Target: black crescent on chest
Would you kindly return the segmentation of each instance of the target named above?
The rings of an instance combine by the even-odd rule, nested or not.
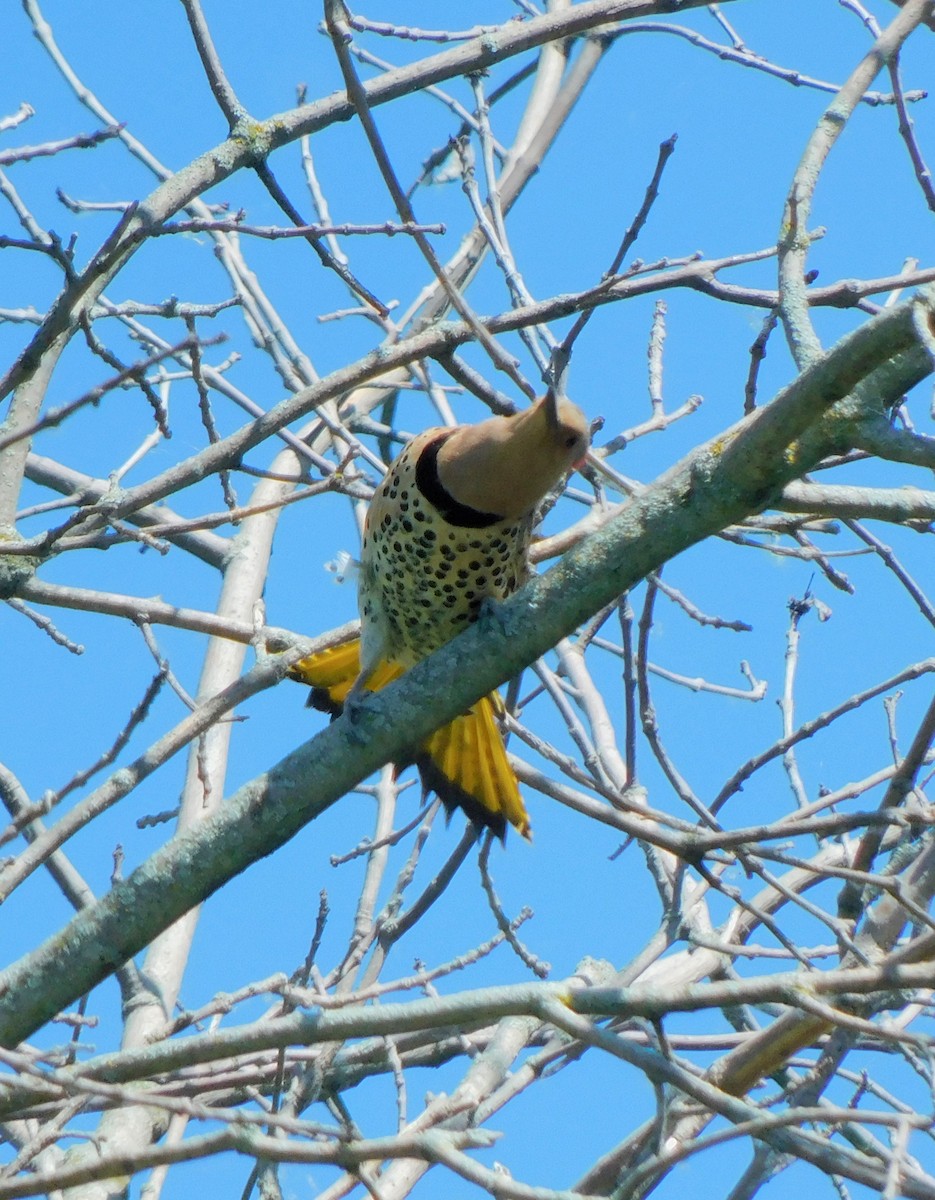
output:
[[[444,520],[452,526],[477,529],[489,527],[504,522],[504,516],[480,511],[459,502],[445,489],[439,477],[437,459],[440,448],[451,434],[446,431],[423,448],[415,466],[415,482],[423,498],[433,506]]]

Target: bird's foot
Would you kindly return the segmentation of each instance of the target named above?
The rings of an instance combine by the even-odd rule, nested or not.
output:
[[[357,744],[362,744],[365,740],[364,733],[360,723],[366,710],[366,705],[373,693],[360,689],[352,688],[345,698],[342,712],[347,716],[349,737]]]
[[[479,619],[494,621],[501,631],[505,633],[510,633],[510,623],[503,602],[493,597],[487,596],[481,602],[478,612]]]

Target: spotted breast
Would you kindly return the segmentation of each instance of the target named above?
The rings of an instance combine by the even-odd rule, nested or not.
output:
[[[362,544],[359,601],[362,624],[363,658],[366,663],[388,655],[407,667],[443,645],[474,620],[485,598],[504,599],[525,582],[532,515],[506,520],[496,514],[478,511],[451,498],[439,482],[437,454],[454,429],[432,429],[415,438],[395,461],[371,502]]]

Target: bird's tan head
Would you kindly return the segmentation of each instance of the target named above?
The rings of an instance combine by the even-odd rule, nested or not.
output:
[[[461,426],[441,445],[437,460],[439,480],[447,492],[458,502],[481,512],[498,514],[509,520],[527,515],[560,479],[586,456],[590,442],[589,424],[582,411],[568,399],[550,390],[527,410],[510,417],[495,417],[473,426]]]
[[[547,431],[547,440],[558,463],[556,479],[572,468],[580,466],[584,460],[590,445],[590,425],[581,409],[564,396],[560,396],[551,389],[535,405],[534,410],[541,405]]]

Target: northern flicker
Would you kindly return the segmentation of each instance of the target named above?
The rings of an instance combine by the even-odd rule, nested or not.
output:
[[[485,600],[502,600],[518,589],[528,577],[527,555],[536,507],[553,485],[587,455],[590,428],[580,408],[550,391],[527,410],[512,417],[494,417],[475,425],[432,428],[415,437],[391,465],[371,501],[363,534],[358,585],[361,637],[300,661],[291,676],[312,686],[311,704],[336,714],[351,692],[378,691],[475,621]],[[473,822],[504,836],[507,820],[528,838],[530,822],[494,716],[503,710],[499,693],[494,691],[412,751],[426,789],[437,792],[449,811],[459,805]]]

